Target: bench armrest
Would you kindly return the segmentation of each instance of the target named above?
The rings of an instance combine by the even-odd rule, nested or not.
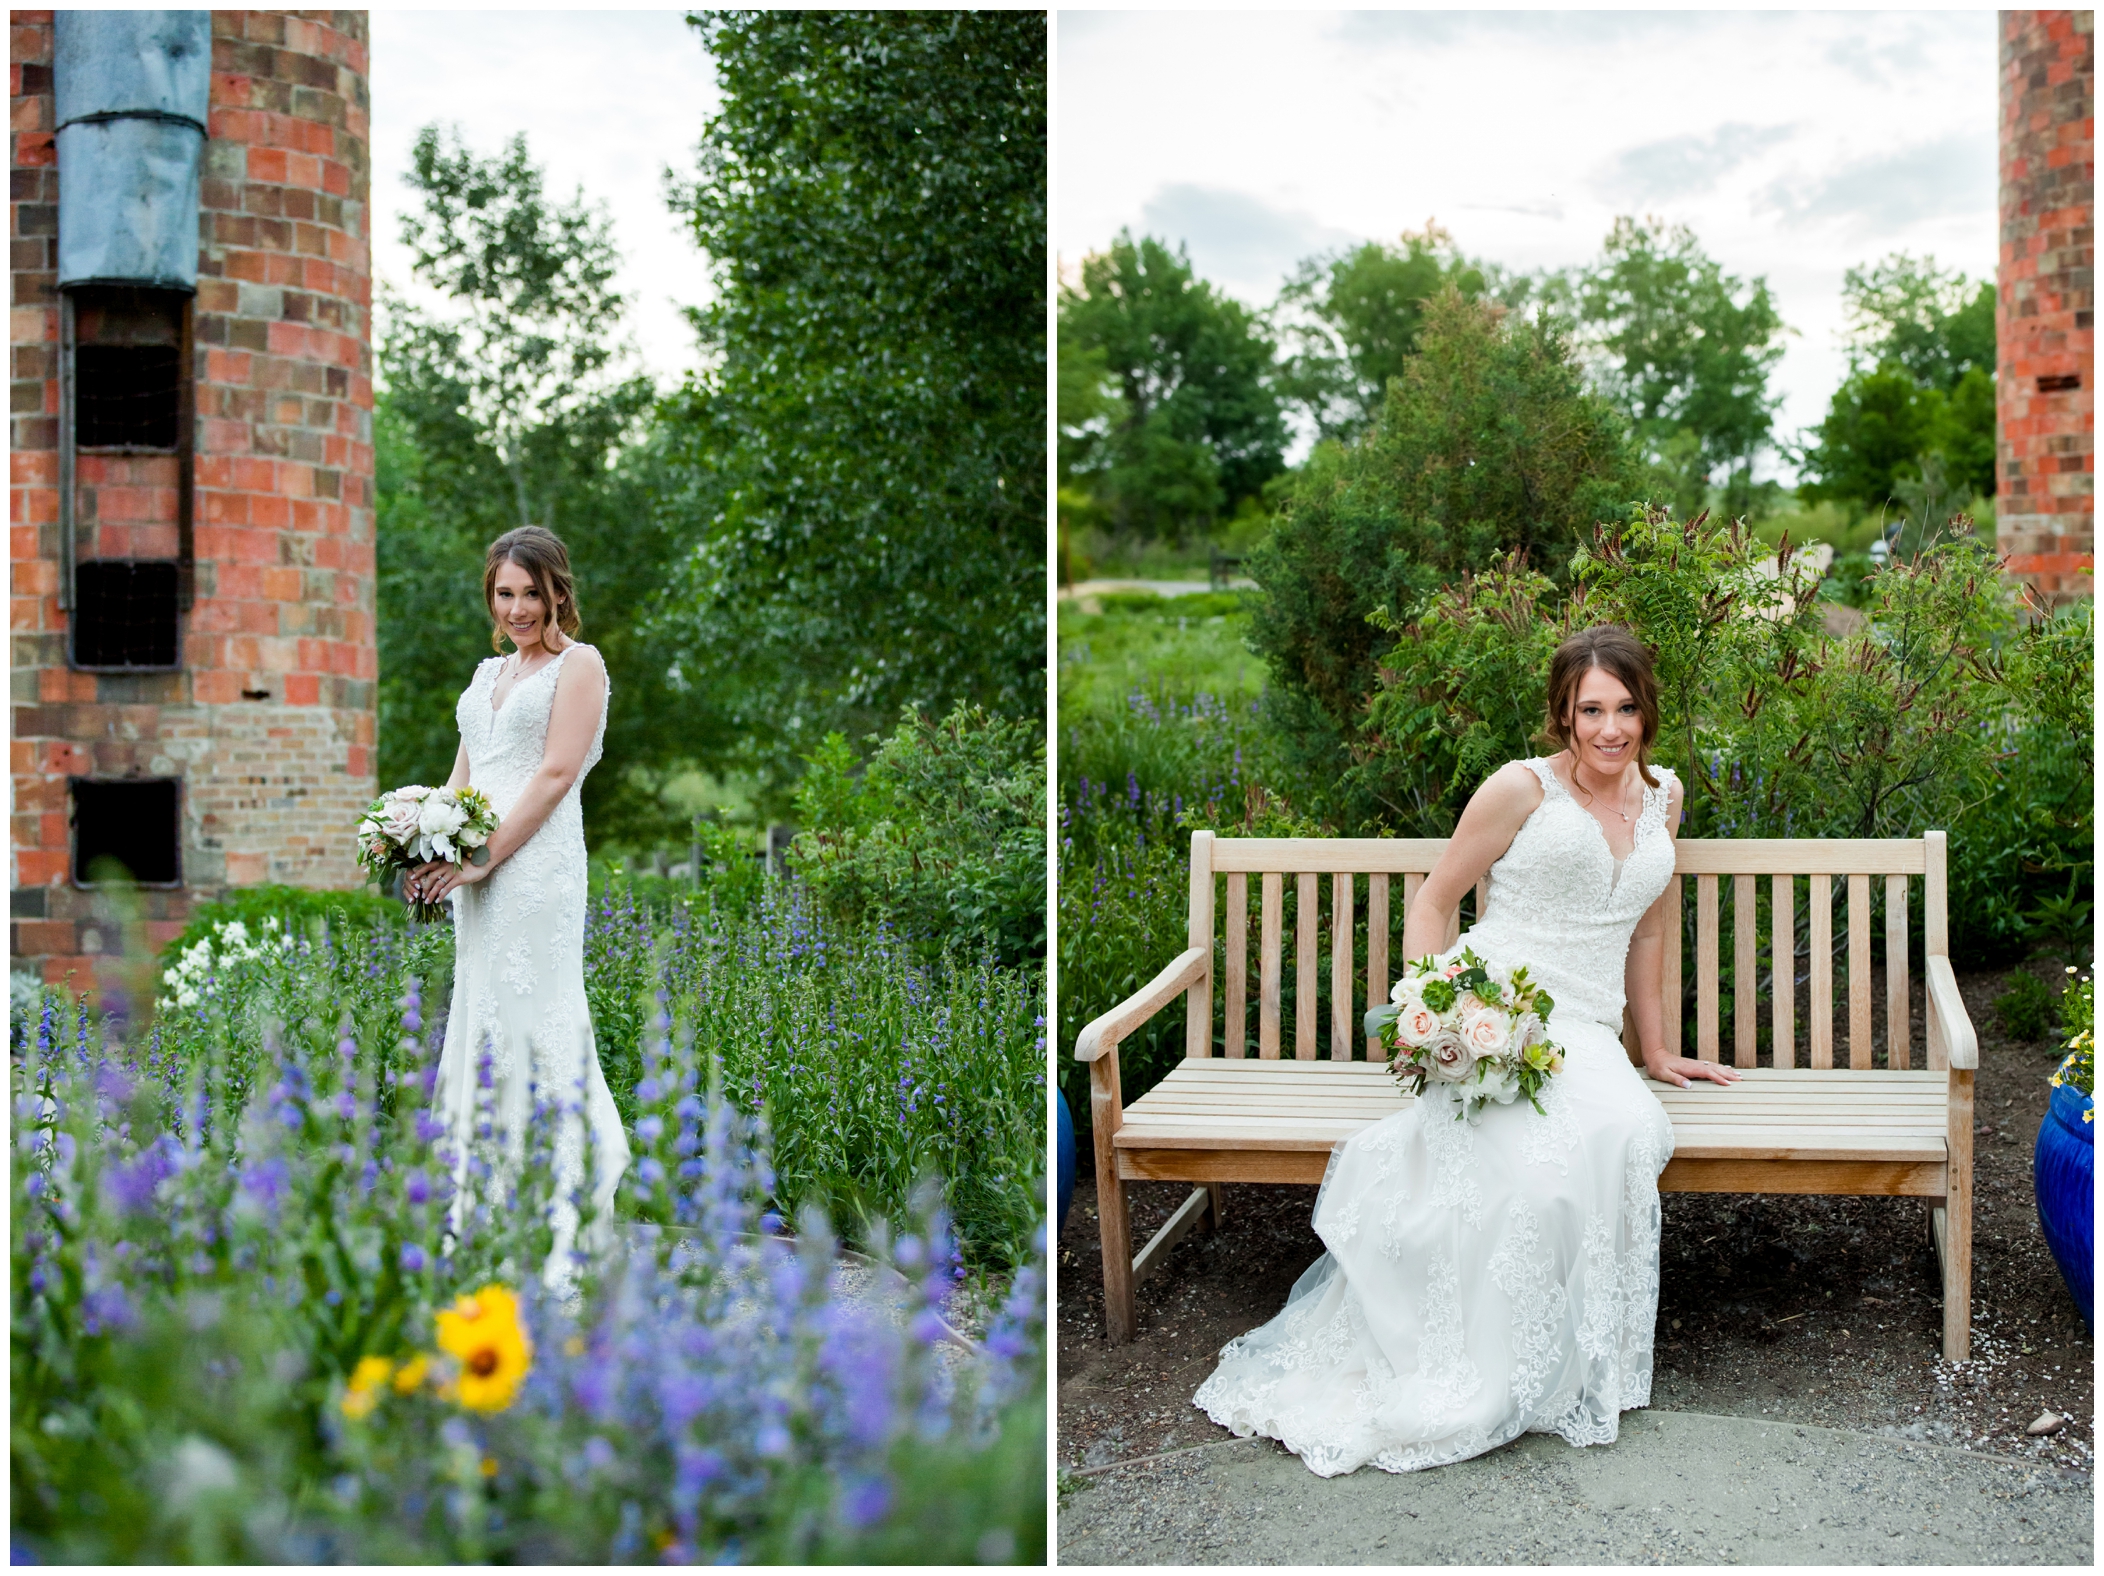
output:
[[[1927,1010],[1932,1033],[1939,1033],[1946,1050],[1948,1065],[1952,1070],[1976,1070],[1978,1066],[1977,1037],[1958,988],[1953,968],[1947,956],[1931,954],[1926,959],[1926,980]]]
[[[1190,948],[1181,954],[1144,987],[1116,1007],[1089,1023],[1078,1036],[1075,1060],[1090,1063],[1115,1050],[1119,1043],[1204,976],[1210,958],[1206,949]]]

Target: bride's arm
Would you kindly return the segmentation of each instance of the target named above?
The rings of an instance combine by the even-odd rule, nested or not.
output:
[[[432,863],[419,868],[411,877],[417,888],[429,887],[428,901],[439,901],[451,888],[482,881],[536,833],[579,776],[594,738],[606,698],[606,674],[597,652],[586,646],[571,656],[558,676],[541,766],[488,841],[489,859],[479,867]]]
[[[1632,934],[1625,970],[1625,994],[1634,1020],[1646,1073],[1655,1080],[1683,1088],[1697,1077],[1725,1084],[1739,1080],[1737,1070],[1717,1062],[1707,1062],[1671,1054],[1665,1042],[1661,994],[1665,935],[1670,888],[1651,905]],[[1682,784],[1673,781],[1666,819],[1669,836],[1675,835],[1681,819]]]
[[[1470,799],[1445,850],[1408,908],[1403,938],[1404,958],[1411,961],[1439,952],[1462,899],[1496,860],[1504,855],[1521,826],[1543,800],[1543,787],[1530,769],[1520,762],[1509,763],[1491,776]]]
[[[457,751],[454,765],[445,785],[446,789],[457,790],[470,785],[470,762],[464,739]]]

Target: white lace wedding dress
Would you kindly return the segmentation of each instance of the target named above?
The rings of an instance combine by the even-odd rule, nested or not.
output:
[[[1329,1251],[1301,1276],[1277,1318],[1230,1343],[1194,1403],[1236,1434],[1276,1437],[1321,1476],[1345,1474],[1367,1464],[1400,1473],[1485,1453],[1525,1432],[1555,1433],[1576,1446],[1614,1441],[1621,1411],[1649,1404],[1659,1275],[1658,1175],[1672,1151],[1671,1125],[1619,1042],[1627,948],[1635,925],[1670,880],[1675,854],[1665,821],[1671,775],[1646,792],[1632,852],[1619,870],[1597,822],[1571,798],[1545,760],[1529,760],[1545,795],[1491,871],[1486,915],[1459,942],[1489,960],[1525,965],[1555,1001],[1548,1030],[1567,1056],[1537,1112],[1525,1101],[1485,1107],[1477,1124],[1457,1120],[1445,1085],[1337,1146],[1316,1203],[1313,1228]]]
[[[588,871],[579,796],[586,776],[601,754],[605,723],[603,705],[593,743],[575,782],[536,832],[485,879],[454,891],[455,978],[436,1091],[456,1159],[456,1181],[465,1183],[474,1132],[478,1065],[485,1047],[491,1058],[495,1112],[505,1158],[516,1163],[536,1098],[561,1105],[554,1154],[558,1201],[554,1212],[555,1244],[543,1274],[549,1285],[566,1285],[579,1217],[572,1200],[584,1186],[586,1127],[592,1136],[596,1238],[602,1239],[629,1150],[620,1118],[599,1066],[582,973]],[[493,689],[503,658],[483,660],[456,706],[456,719],[469,759],[471,784],[487,794],[500,817],[507,815],[542,764],[559,672],[578,645],[573,642],[543,667],[513,684],[501,707],[492,709]]]

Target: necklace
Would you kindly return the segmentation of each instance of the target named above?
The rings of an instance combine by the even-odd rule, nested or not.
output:
[[[1621,809],[1618,805],[1608,807],[1626,824],[1631,824],[1633,817]],[[1573,782],[1582,788],[1583,784],[1579,780],[1577,763],[1574,758],[1572,765],[1572,776]],[[1626,776],[1623,786],[1622,798],[1626,801]],[[1589,797],[1594,797],[1590,790],[1586,790]]]

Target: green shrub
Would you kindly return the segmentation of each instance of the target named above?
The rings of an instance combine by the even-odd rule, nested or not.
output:
[[[182,935],[162,949],[163,958],[171,958],[213,932],[216,926],[238,921],[253,933],[266,917],[275,917],[284,929],[305,935],[316,920],[340,920],[360,929],[408,923],[405,904],[371,887],[336,890],[320,890],[281,884],[267,884],[227,890],[220,898],[196,906]]]
[[[1362,792],[1364,780],[1342,776],[1365,737],[1365,712],[1389,638],[1367,620],[1378,609],[1400,622],[1423,597],[1517,549],[1559,575],[1586,526],[1618,513],[1643,490],[1644,471],[1622,418],[1586,388],[1569,348],[1555,328],[1449,292],[1427,303],[1418,353],[1390,390],[1373,430],[1349,448],[1320,446],[1285,499],[1270,537],[1247,560],[1261,591],[1252,595],[1251,645],[1269,664],[1268,714],[1289,757],[1325,787],[1324,812],[1354,828],[1381,818],[1380,803]]]
[[[2008,988],[1994,999],[1992,1006],[2002,1033],[2013,1039],[2035,1042],[2046,1038],[2056,1026],[2060,1016],[2060,996],[2029,971],[2019,970],[2011,976]]]
[[[908,710],[889,739],[870,738],[875,750],[862,771],[844,737],[831,734],[812,757],[796,794],[797,815],[803,827],[791,854],[796,871],[827,910],[849,924],[888,923],[933,955],[951,947],[961,952],[984,949],[1009,966],[1042,962],[1045,945],[1045,749],[1039,723],[995,717],[975,707],[960,706],[938,723]]]

